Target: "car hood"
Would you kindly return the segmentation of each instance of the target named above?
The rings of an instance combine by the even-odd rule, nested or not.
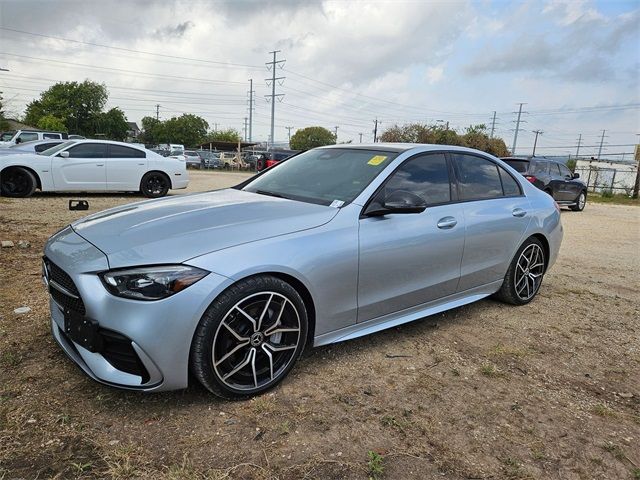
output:
[[[231,189],[226,189],[204,193],[163,198],[110,209],[84,218],[71,224],[75,231],[106,254],[111,268],[140,265],[176,263],[214,251],[246,243],[316,227],[328,222],[337,214],[338,209]]]

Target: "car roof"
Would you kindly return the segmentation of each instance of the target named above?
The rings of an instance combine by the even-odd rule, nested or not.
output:
[[[90,143],[101,143],[118,145],[136,149],[143,150],[147,150],[146,148],[141,146],[129,143],[109,140],[91,139],[71,139],[65,141],[71,142],[75,142],[75,144]]]
[[[473,153],[478,153],[486,155],[491,155],[484,152],[466,147],[441,144],[400,143],[370,143],[366,144],[340,144],[318,147],[323,149],[340,148],[358,149],[383,151],[401,153],[414,150],[417,152],[438,151],[446,150]]]

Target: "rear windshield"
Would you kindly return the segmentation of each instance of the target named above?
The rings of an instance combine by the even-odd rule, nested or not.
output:
[[[526,173],[528,169],[529,163],[528,161],[524,160],[504,160],[505,162],[506,163],[517,171],[521,173]]]

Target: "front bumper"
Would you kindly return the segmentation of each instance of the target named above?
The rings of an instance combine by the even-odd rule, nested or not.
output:
[[[78,312],[78,300],[67,302],[59,290],[50,296],[51,326],[53,337],[67,355],[89,376],[96,381],[121,388],[145,391],[160,391],[186,388],[188,383],[189,353],[194,332],[200,319],[209,305],[232,281],[228,278],[212,273],[190,287],[171,297],[157,301],[141,301],[125,299],[111,295],[104,287],[96,272],[106,270],[106,257],[97,249],[76,234],[70,228],[50,239],[45,249],[45,255],[48,261],[58,268],[56,275],[67,274],[65,286],[69,292],[78,296],[83,312]],[[97,329],[106,339],[105,346],[96,351],[91,351],[73,340],[65,331],[65,310],[70,308],[97,323]]]

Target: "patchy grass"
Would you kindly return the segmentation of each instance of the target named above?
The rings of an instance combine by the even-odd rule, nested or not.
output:
[[[631,472],[634,480],[640,480],[640,468],[636,467],[634,467]]]
[[[519,348],[501,344],[498,344],[490,349],[489,354],[493,356],[504,356],[523,357],[528,353],[524,350]]]
[[[485,376],[491,378],[496,378],[504,376],[504,372],[500,371],[497,366],[491,363],[484,363],[479,369],[480,373]]]
[[[615,458],[621,461],[627,458],[626,457],[624,450],[618,445],[611,443],[613,442],[608,442],[602,446],[603,449],[608,452]]]
[[[521,461],[516,458],[512,457],[508,457],[499,459],[502,464],[504,476],[511,480],[521,480],[530,479],[531,477],[526,471],[523,467]]]
[[[640,206],[640,198],[634,199],[625,194],[602,195],[595,193],[588,193],[587,198],[587,202],[614,204]]]
[[[368,472],[371,479],[377,480],[381,478],[384,472],[384,457],[376,452],[372,451],[368,451],[367,455],[368,457],[367,468],[368,466]]]
[[[616,412],[607,406],[603,404],[597,404],[592,408],[592,412],[597,415],[603,417],[614,417],[616,416]]]

